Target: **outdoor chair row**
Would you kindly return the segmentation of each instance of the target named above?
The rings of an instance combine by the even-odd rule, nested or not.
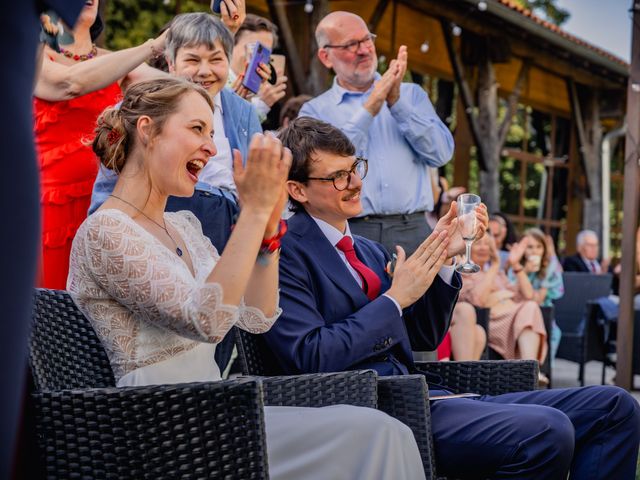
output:
[[[371,370],[289,376],[267,376],[275,372],[260,337],[236,330],[243,369],[246,374],[262,375],[215,382],[157,386],[117,388],[106,354],[92,326],[76,307],[65,291],[37,290],[35,295],[34,320],[30,342],[30,363],[35,385],[31,398],[36,420],[37,441],[47,478],[166,479],[172,478],[269,479],[263,412],[263,405],[322,407],[337,404],[348,404],[381,409],[408,425],[413,431],[420,449],[427,478],[437,478],[431,435],[427,385],[422,375],[379,377]],[[533,361],[482,361],[478,362],[430,362],[418,365],[419,369],[441,376],[442,383],[455,392],[471,391],[492,394],[534,389],[537,381],[537,363]]]

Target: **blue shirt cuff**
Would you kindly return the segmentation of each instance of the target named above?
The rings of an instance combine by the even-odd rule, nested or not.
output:
[[[407,98],[409,95],[405,93],[405,96],[401,95],[393,106],[389,108],[390,111],[394,118],[399,122],[405,122],[409,119],[412,112],[412,107],[411,103]]]
[[[374,118],[362,105],[361,107],[357,109],[353,117],[352,122],[354,126],[360,130],[365,133],[369,130]]]

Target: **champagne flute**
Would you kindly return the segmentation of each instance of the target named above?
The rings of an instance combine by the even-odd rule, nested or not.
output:
[[[481,201],[480,196],[473,194],[462,194],[457,199],[457,212],[460,231],[466,247],[466,254],[465,262],[456,266],[456,271],[463,273],[477,273],[481,268],[471,260],[471,246],[476,236],[477,225],[476,208],[480,205]]]

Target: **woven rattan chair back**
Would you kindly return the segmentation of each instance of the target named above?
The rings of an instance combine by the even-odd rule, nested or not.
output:
[[[54,290],[37,289],[35,293],[33,322],[30,340],[30,362],[37,390],[59,390],[63,389],[107,387],[115,386],[115,382],[106,352],[88,319],[80,312],[67,292]]]
[[[256,335],[234,327],[236,338],[236,344],[243,374],[248,375],[266,376],[283,375],[283,370],[276,358],[266,343],[262,335]]]

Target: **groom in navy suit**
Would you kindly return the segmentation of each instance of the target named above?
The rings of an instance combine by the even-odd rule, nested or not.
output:
[[[366,172],[366,160],[355,158],[353,145],[339,130],[323,122],[303,117],[294,121],[278,135],[293,152],[293,161],[287,186],[295,215],[289,220],[289,233],[283,238],[280,265],[280,305],[284,312],[265,337],[286,372],[301,373],[372,368],[382,375],[413,373],[412,349],[434,349],[446,333],[461,281],[449,258],[460,251],[463,243],[455,227],[455,207],[443,218],[422,245],[407,259],[400,248],[396,266],[390,265],[388,255],[381,245],[350,233],[348,219],[361,212],[359,195]],[[431,401],[432,430],[439,473],[453,478],[565,479],[569,472],[574,479],[634,479],[640,438],[640,414],[637,402],[625,390],[609,386],[534,391],[476,398],[455,398]],[[487,224],[486,211],[483,206],[478,213],[481,235]],[[448,394],[430,384],[430,394]]]

